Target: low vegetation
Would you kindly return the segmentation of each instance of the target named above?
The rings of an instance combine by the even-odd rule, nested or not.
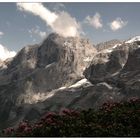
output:
[[[46,114],[37,122],[33,124],[31,124],[27,121],[21,122],[18,126],[17,128],[8,128],[2,131],[1,134],[2,137],[121,137],[131,137],[140,136],[140,99],[136,98],[132,98],[127,101],[123,102],[115,103],[110,102],[104,103],[102,107],[98,110],[91,109],[87,110],[81,110],[81,111],[66,109],[62,111],[59,113],[50,112]]]

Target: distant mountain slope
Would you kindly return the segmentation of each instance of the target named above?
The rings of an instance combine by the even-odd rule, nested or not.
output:
[[[99,51],[111,48],[115,45],[118,44],[120,44],[124,41],[122,41],[115,39],[113,40],[112,40],[100,43],[96,45],[97,50]]]

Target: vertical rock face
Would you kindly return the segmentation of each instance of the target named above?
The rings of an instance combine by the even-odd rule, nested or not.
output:
[[[106,49],[99,51],[93,59],[90,65],[84,72],[85,77],[91,81],[93,83],[97,83],[102,82],[108,80],[112,77],[118,74],[119,72],[124,66],[126,62],[128,57],[129,47],[127,45],[123,44],[118,44],[120,45],[114,45],[114,49],[113,47],[108,49]]]
[[[123,90],[125,94],[126,92],[126,96],[130,97],[131,96],[138,96],[139,98],[140,94],[139,95],[140,91],[140,49],[139,44],[140,43],[136,42],[132,44],[131,43],[130,48],[128,58],[126,63],[122,70],[120,72],[118,78],[118,82],[122,84],[120,85],[123,85]]]
[[[32,82],[33,90],[35,90],[35,92],[46,92],[59,88],[63,86],[69,85],[76,81],[78,79],[82,78],[83,76],[83,72],[89,62],[94,56],[96,54],[96,50],[93,46],[89,41],[85,39],[75,38],[64,38],[60,36],[57,34],[50,34],[46,40],[44,40],[42,44],[38,47],[37,52],[36,63],[36,67],[33,71],[30,76],[32,80],[29,82]]]
[[[91,59],[94,55],[96,53],[96,49],[93,46],[89,41],[90,40],[85,39],[77,38],[79,37],[74,38],[70,37],[68,38],[64,38],[60,36],[57,34],[50,34],[47,39],[43,42],[39,49],[38,58],[38,64],[40,67],[44,67],[47,65],[54,63],[61,62],[60,64],[65,65],[70,65],[71,67],[71,69],[81,69],[81,65],[86,66],[86,64],[85,60],[88,56]]]
[[[79,38],[64,38],[54,33],[49,35],[47,39],[45,39],[41,45],[28,46],[22,49],[12,61],[8,65],[8,67],[0,78],[1,80],[1,85],[5,82],[9,83],[15,81],[15,82],[19,80],[22,85],[26,84],[27,79],[28,80],[33,83],[31,84],[38,88],[37,90],[41,90],[44,92],[69,84],[73,83],[74,81],[83,77],[83,72],[86,67],[92,58],[93,58],[97,51],[96,50],[93,46],[88,40]],[[6,81],[5,81],[3,77],[8,77]],[[42,87],[44,84],[44,88]]]
[[[115,88],[119,88],[121,92],[121,94],[117,96],[120,97],[118,96],[122,95],[124,99],[135,96],[140,97],[140,93],[139,95],[140,89],[140,47],[139,42],[140,38],[139,37],[135,37],[121,44],[117,45],[116,45],[110,49],[106,49],[99,52],[92,61],[89,67],[87,68],[86,69],[84,73],[85,77],[90,81],[95,84],[102,82],[106,82],[110,84]]]

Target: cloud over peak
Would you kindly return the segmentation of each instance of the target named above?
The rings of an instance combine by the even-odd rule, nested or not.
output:
[[[110,23],[109,24],[109,25],[111,29],[111,30],[116,31],[122,28],[127,25],[128,22],[126,21],[124,21],[119,17],[117,18]]]
[[[78,31],[80,27],[81,26],[77,23],[76,19],[71,17],[68,13],[63,11],[64,12],[60,12],[59,15],[59,17],[54,21],[56,22],[54,22],[52,27],[54,31],[64,36],[64,37],[73,36],[71,37],[77,36],[79,35],[79,31]]]
[[[87,16],[85,20],[85,22],[97,29],[104,27],[103,26],[101,16],[99,13],[97,13],[93,16]]]
[[[5,47],[1,44],[0,45],[0,60],[4,61],[5,60],[8,58],[14,57],[16,54],[16,52],[14,51],[10,51]]]
[[[51,27],[52,30],[65,37],[71,36],[73,37],[79,35],[78,31],[79,29],[79,25],[76,20],[75,18],[71,17],[69,13],[62,11],[64,12],[60,12],[56,14],[57,13],[52,12],[48,9],[41,3],[17,3],[17,6],[20,11],[25,11],[31,13],[36,16],[38,16],[44,21],[45,21],[48,26]]]

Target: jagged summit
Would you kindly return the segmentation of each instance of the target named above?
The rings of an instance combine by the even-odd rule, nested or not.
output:
[[[109,49],[113,48],[116,44],[121,44],[122,42],[122,41],[115,39],[108,41],[97,44],[96,47],[98,51],[105,50],[105,49]]]
[[[85,38],[82,38],[78,36],[79,37],[64,37],[56,33],[52,33],[48,35],[46,39],[42,42],[42,45],[49,41],[53,41],[54,43],[61,44],[61,47],[70,47],[70,46],[74,48],[77,47],[87,47],[85,46],[84,45],[84,44],[80,46],[81,45],[77,46],[72,44],[77,43],[85,43],[85,45],[88,44],[92,44],[94,46],[90,40]]]
[[[93,57],[92,54],[94,54],[97,52],[95,48],[93,46],[91,42],[90,42],[86,39],[82,39],[78,37],[69,37],[65,38],[55,33],[52,33],[44,40],[39,49],[38,57],[39,59],[38,64],[41,66],[45,66],[54,62],[61,62],[61,64],[65,64],[68,65],[69,63],[74,64],[76,62],[77,64],[81,63],[82,61],[82,64],[84,59],[85,61],[86,57]],[[77,59],[80,58],[82,59]],[[75,61],[80,61],[78,62]]]
[[[139,41],[140,41],[140,36],[136,36],[126,41],[125,43],[133,43]]]

